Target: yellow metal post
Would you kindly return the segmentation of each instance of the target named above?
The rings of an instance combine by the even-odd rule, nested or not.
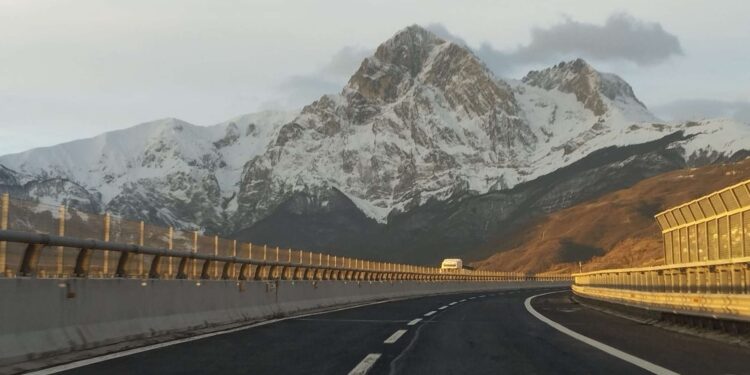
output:
[[[192,251],[194,254],[197,253],[198,249],[198,233],[197,231],[193,231],[193,244]],[[196,259],[192,259],[192,275],[195,279],[197,271],[197,266]]]
[[[173,241],[174,231],[172,226],[168,227],[168,248],[169,250],[173,250]],[[173,259],[172,257],[168,257],[168,273],[171,278],[173,274]]]
[[[108,242],[110,241],[110,233],[111,217],[109,213],[105,213],[104,220],[104,226],[103,241]],[[109,251],[104,249],[103,254],[103,274],[106,275],[108,274],[109,258]]]
[[[145,240],[145,225],[144,221],[140,221],[139,224],[139,246],[144,246]],[[139,254],[139,261],[138,274],[143,277],[144,275],[144,254]]]
[[[9,193],[3,193],[0,202],[0,230],[8,230],[9,203]],[[7,243],[4,241],[0,241],[0,275],[7,273],[6,268],[7,261],[6,259]]]
[[[65,225],[66,207],[63,203],[59,208],[58,235],[61,237],[65,235]],[[62,276],[63,270],[64,251],[64,247],[58,245],[57,249],[56,264],[56,275]]]
[[[232,245],[232,255],[235,259],[237,256],[237,240],[233,240]],[[236,267],[235,264],[232,264],[232,267],[230,271],[230,276],[233,277],[235,276],[235,271]]]
[[[215,235],[214,238],[214,256],[218,256],[219,239],[217,235]],[[213,269],[214,277],[218,279],[218,264],[217,262],[213,262]]]

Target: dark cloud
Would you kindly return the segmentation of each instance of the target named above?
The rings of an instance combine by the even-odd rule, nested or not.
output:
[[[652,23],[641,21],[627,14],[616,14],[609,17],[603,26],[578,22],[570,19],[563,23],[547,29],[536,28],[532,30],[532,42],[513,53],[518,60],[531,62],[542,61],[552,54],[582,54],[601,60],[617,59],[628,60],[641,65],[649,65],[661,63],[672,56],[682,54],[682,49],[677,37],[665,31],[659,23]]]
[[[678,121],[697,120],[708,118],[725,117],[733,118],[741,122],[750,124],[750,102],[744,101],[722,101],[706,99],[691,99],[689,100],[679,100],[664,105],[652,107],[651,110],[661,118]]]
[[[618,13],[609,17],[603,25],[579,22],[569,18],[559,24],[546,28],[534,28],[531,32],[531,40],[528,45],[520,46],[515,50],[507,51],[497,50],[488,43],[483,43],[473,51],[494,71],[499,74],[509,71],[511,68],[528,64],[553,62],[562,57],[581,57],[602,60],[620,60],[629,61],[643,66],[659,64],[676,55],[683,53],[679,40],[676,36],[664,30],[659,23],[641,21],[628,14]],[[460,44],[468,45],[463,39],[451,33],[442,24],[432,24],[427,27],[440,36]]]

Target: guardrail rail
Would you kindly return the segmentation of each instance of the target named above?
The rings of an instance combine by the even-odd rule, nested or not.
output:
[[[682,264],[641,268],[607,270],[574,274],[572,289],[575,294],[585,297],[663,312],[733,320],[750,321],[750,257],[729,260],[701,262],[696,264]]]
[[[749,322],[750,318],[750,179],[659,213],[655,217],[662,231],[665,265],[653,267],[605,270],[573,274],[572,291],[579,296],[652,310],[676,314]]]
[[[477,270],[462,270],[458,272],[441,272],[440,268],[368,260],[240,242],[202,234],[197,231],[183,231],[127,220],[107,214],[101,215],[89,213],[63,206],[55,206],[37,202],[11,199],[3,193],[0,208],[0,275],[7,277],[32,277],[63,278],[72,277],[178,279],[267,280],[416,280],[435,281],[452,280],[475,281],[513,281],[526,280],[551,281],[570,280],[569,275],[553,274],[531,274]]]

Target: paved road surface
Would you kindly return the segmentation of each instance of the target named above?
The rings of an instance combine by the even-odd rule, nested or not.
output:
[[[290,320],[157,349],[69,370],[66,374],[347,374],[355,370],[368,369],[368,374],[637,374],[649,373],[641,368],[562,333],[531,315],[523,305],[527,297],[551,290],[526,290],[437,296],[384,303]],[[601,313],[571,303],[568,291],[534,298],[532,305],[538,312],[572,330],[671,371],[687,374],[750,374],[750,350],[743,348],[680,334]]]

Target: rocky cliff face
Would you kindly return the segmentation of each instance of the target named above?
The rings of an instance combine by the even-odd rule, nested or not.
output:
[[[750,127],[727,120],[667,124],[658,121],[636,97],[631,87],[618,76],[601,73],[580,59],[530,73],[520,81],[497,79],[469,49],[441,39],[416,25],[396,33],[363,62],[339,94],[324,96],[299,111],[245,115],[214,126],[198,126],[174,119],[159,120],[89,139],[0,157],[0,189],[53,203],[62,201],[91,210],[105,210],[134,219],[186,228],[200,228],[225,235],[314,250],[334,250],[351,255],[363,252],[420,262],[479,248],[483,241],[538,214],[557,210],[662,171],[729,160],[750,148]]]

